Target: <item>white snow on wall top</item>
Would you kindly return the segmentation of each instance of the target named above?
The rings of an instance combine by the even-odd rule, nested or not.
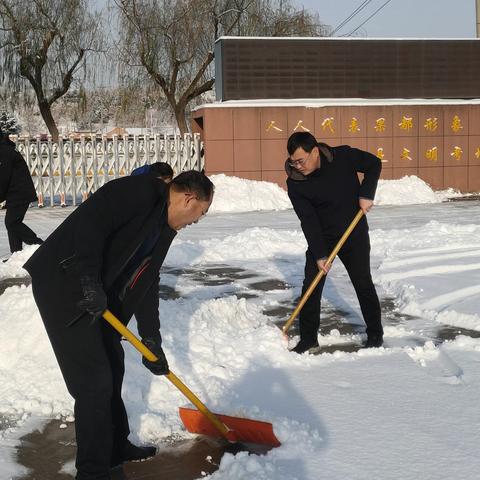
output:
[[[397,41],[402,40],[413,41],[465,41],[480,40],[480,39],[474,37],[454,38],[430,38],[408,37],[400,37],[396,38],[392,37],[322,37],[279,37],[237,36],[222,36],[216,40],[216,43],[222,40],[270,40],[274,41],[283,40],[310,40],[321,41],[328,40],[351,41],[357,40],[366,41],[375,41],[382,40]]]

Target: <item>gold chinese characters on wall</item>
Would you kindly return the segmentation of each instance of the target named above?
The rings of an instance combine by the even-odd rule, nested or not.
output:
[[[454,159],[458,161],[461,160],[463,152],[462,148],[458,146],[454,146],[454,148],[452,152],[450,154]]]
[[[373,127],[376,132],[385,132],[386,126],[385,124],[386,120],[386,119],[382,117],[377,119],[376,118],[376,122],[374,127]]]
[[[334,117],[328,117],[324,119],[321,124],[323,131],[328,131],[331,133],[335,133],[334,124]]]
[[[279,132],[283,132],[283,129],[282,129],[276,125],[276,121],[275,120],[271,120],[268,124],[265,131],[268,132],[272,130],[278,131]]]
[[[388,117],[383,116],[375,117],[367,122],[363,121],[361,110],[359,110],[358,115],[349,116],[342,121],[343,125],[340,125],[340,121],[333,116],[326,116],[320,119],[320,123],[317,127],[330,136],[341,137],[345,135],[362,137],[373,136],[385,136],[391,124]],[[444,136],[443,125],[438,116],[426,115],[422,118],[417,118],[407,112],[403,112],[399,121],[395,122],[393,130],[391,133],[392,137],[401,134],[400,132],[414,133],[411,131],[416,128],[416,121],[423,132],[435,133]],[[449,118],[445,117],[445,128],[455,134],[466,135],[465,128],[462,117],[458,113],[454,113]],[[284,132],[284,128],[280,127],[282,123],[277,120],[273,119],[266,122],[264,128],[266,132]],[[311,128],[308,128],[302,118],[298,118],[295,123],[291,133],[300,131],[311,132]],[[462,153],[455,149],[452,156],[455,158],[461,157]],[[432,146],[428,159],[433,160],[435,156]],[[406,158],[410,155],[405,155],[401,158]]]
[[[426,151],[425,155],[426,159],[436,162],[438,159],[438,148],[435,146]]]
[[[455,115],[452,120],[451,125],[450,124],[451,129],[454,133],[458,133],[459,131],[463,129],[462,121],[458,115]]]
[[[403,148],[400,157],[403,161],[404,160],[412,161],[411,152],[408,148],[404,147]]]
[[[437,130],[438,126],[438,118],[436,117],[430,118],[430,117],[426,119],[424,126],[425,130],[432,132],[434,132]]]
[[[412,117],[407,117],[404,115],[403,114],[401,122],[397,125],[399,126],[401,130],[408,131],[410,131],[413,127],[413,121]]]
[[[308,128],[303,125],[303,120],[299,120],[293,130],[293,132],[300,131],[310,132],[310,130]]]
[[[388,161],[389,160],[385,159],[384,148],[382,147],[378,147],[377,149],[376,156],[380,159],[382,163],[388,163]]]

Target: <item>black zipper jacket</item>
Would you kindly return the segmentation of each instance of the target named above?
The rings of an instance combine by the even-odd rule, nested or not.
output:
[[[330,147],[321,143],[320,154],[320,168],[305,176],[286,163],[288,193],[294,209],[299,219],[310,250],[316,260],[327,257],[330,252],[332,243],[338,241],[359,210],[359,198],[374,199],[377,184],[381,171],[381,161],[374,155],[364,151],[346,146]],[[351,236],[352,240],[358,232],[362,230],[369,231],[367,221],[364,216]],[[364,177],[361,184],[357,172],[363,173]]]
[[[100,278],[108,297],[109,307],[126,324],[134,313],[138,323],[139,334],[143,337],[157,335],[159,327],[159,271],[176,232],[169,227],[167,220],[168,187],[162,180],[146,175],[131,177],[126,177],[108,182],[76,209],[45,241],[24,265],[34,282],[42,282],[58,293],[58,317],[67,324],[84,313],[75,305],[82,297],[79,279],[86,274]],[[135,253],[143,250],[147,244],[146,258],[136,258]]]

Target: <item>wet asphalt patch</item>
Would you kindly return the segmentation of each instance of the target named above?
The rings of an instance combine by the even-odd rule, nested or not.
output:
[[[0,295],[4,293],[7,288],[14,286],[19,286],[23,285],[27,286],[31,284],[31,280],[30,276],[25,276],[27,277],[20,277],[1,279],[0,282]]]
[[[156,456],[150,459],[140,462],[130,462],[111,470],[111,480],[156,480],[160,479],[183,480],[193,480],[214,472],[218,469],[221,459],[225,453],[237,453],[241,451],[246,451],[251,454],[263,455],[269,451],[269,447],[245,444],[230,444],[222,440],[216,440],[202,436],[198,436],[190,440],[170,441],[161,446]],[[15,480],[71,480],[74,469],[74,462],[76,446],[74,425],[57,420],[51,420],[39,429],[29,433],[20,439],[20,445],[17,450],[17,462],[28,468],[29,472]]]
[[[437,339],[442,343],[446,341],[454,340],[457,336],[462,335],[467,336],[473,338],[480,338],[480,331],[450,326],[444,325],[438,328],[437,333]]]
[[[23,476],[19,477],[19,480],[38,480],[42,479],[61,480],[70,480],[73,478],[68,472],[61,472],[65,465],[74,460],[76,444],[74,438],[74,427],[72,423],[64,423],[59,420],[51,420],[40,430],[34,430],[21,438],[19,447],[17,449],[17,462],[21,465],[29,469],[29,473]]]

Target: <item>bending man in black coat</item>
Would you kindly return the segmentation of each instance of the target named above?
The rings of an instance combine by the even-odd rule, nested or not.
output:
[[[23,223],[24,218],[30,203],[37,199],[35,188],[29,172],[27,164],[21,154],[15,150],[15,143],[9,139],[9,132],[2,131],[0,125],[0,203],[6,200],[6,207],[5,224],[8,235],[10,250],[12,253],[22,250],[22,243],[29,244],[40,244],[42,241],[28,226]]]
[[[317,142],[314,136],[307,132],[298,132],[291,135],[288,141],[287,148],[290,157],[286,163],[288,193],[295,211],[301,222],[301,226],[308,244],[306,255],[305,276],[302,293],[306,291],[320,269],[328,273],[329,267],[326,262],[328,256],[361,207],[365,214],[371,209],[381,169],[381,162],[377,157],[367,152],[347,146],[331,147]],[[364,215],[338,254],[348,273],[356,292],[367,328],[367,336],[366,347],[380,347],[383,343],[383,333],[379,300],[371,278],[370,265],[370,245],[367,220]],[[300,342],[292,349],[299,354],[318,347],[318,330],[320,323],[320,308],[321,296],[326,277],[324,276],[300,313]],[[357,172],[362,172],[365,176],[361,184],[358,178]]]
[[[75,421],[77,444],[77,480],[105,480],[110,478],[109,470],[125,461],[143,459],[154,455],[155,447],[136,447],[128,441],[129,425],[121,393],[124,370],[124,354],[119,334],[100,317],[107,307],[125,324],[135,315],[141,339],[159,359],[155,364],[143,358],[144,365],[157,375],[168,374],[168,365],[161,346],[159,314],[159,271],[173,239],[179,229],[196,222],[207,213],[213,197],[213,184],[202,172],[190,171],[178,175],[168,186],[161,180],[149,175],[126,177],[107,183],[75,210],[46,240],[25,265],[32,278],[32,290],[69,392],[75,400]]]

